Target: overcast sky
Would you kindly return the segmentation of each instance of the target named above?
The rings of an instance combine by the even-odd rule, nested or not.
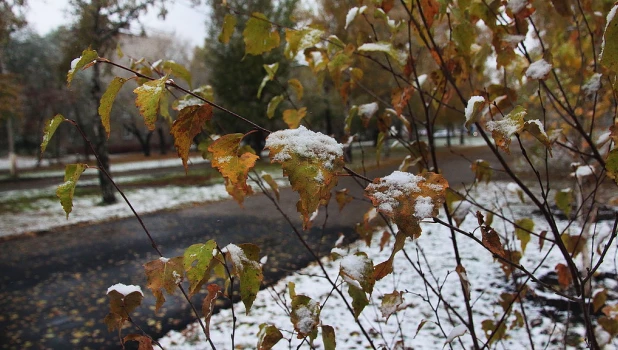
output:
[[[141,22],[144,24],[147,34],[152,34],[159,31],[171,33],[172,31],[179,37],[187,41],[195,46],[202,46],[205,38],[205,22],[208,10],[206,6],[202,5],[197,8],[191,7],[188,0],[177,0],[172,4],[168,4],[166,8],[169,12],[165,20],[157,18],[158,10],[154,9],[145,15],[141,17]],[[26,15],[30,27],[40,34],[44,35],[61,25],[70,23],[72,19],[68,10],[68,0],[28,0],[28,9]],[[136,25],[131,28],[137,32],[140,28]]]

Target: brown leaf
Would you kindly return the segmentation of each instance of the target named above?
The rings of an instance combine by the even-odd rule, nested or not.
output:
[[[139,344],[138,350],[154,350],[151,338],[147,336],[136,334],[129,334],[123,338],[123,343],[125,343],[129,341],[137,341]]]
[[[170,132],[174,137],[174,143],[178,154],[181,158],[186,172],[189,168],[187,163],[190,146],[192,145],[194,137],[200,133],[206,121],[210,120],[212,116],[212,107],[207,104],[184,107],[179,113],[171,128]]]
[[[485,225],[483,215],[477,210],[477,218],[479,222],[482,233],[482,241],[483,245],[493,253],[503,258],[507,259],[507,257],[499,236],[495,230],[491,227],[489,225]]]
[[[572,278],[571,273],[569,269],[566,265],[560,263],[555,266],[555,269],[558,275],[558,281],[561,287],[566,289],[571,283],[572,282]]]
[[[466,300],[470,300],[470,282],[468,278],[467,273],[465,269],[461,264],[456,267],[456,271],[459,277],[459,278],[464,290]]]
[[[411,86],[408,86],[402,89],[398,88],[394,89],[391,95],[392,104],[394,108],[397,113],[397,115],[401,115],[404,109],[412,95],[415,89]]]
[[[594,312],[598,312],[605,304],[607,300],[607,289],[603,289],[595,294],[593,298],[593,308]]]
[[[183,260],[183,256],[168,259],[163,257],[144,264],[145,273],[147,277],[147,286],[152,292],[156,298],[155,310],[158,311],[165,301],[165,297],[163,295],[163,290],[167,291],[168,294],[172,295],[177,286],[183,279],[184,273]]]
[[[342,211],[345,206],[353,200],[353,199],[354,198],[349,195],[349,191],[347,188],[343,188],[345,189],[337,190],[336,193],[335,197],[337,202],[338,203],[340,212]]]
[[[387,231],[384,231],[381,238],[380,243],[380,251],[382,251],[383,250],[385,245],[389,242],[391,238],[391,234]]]
[[[210,337],[209,327],[211,318],[213,314],[216,301],[222,294],[220,287],[216,284],[209,284],[207,287],[208,293],[204,299],[202,306],[203,317],[205,318],[205,324],[206,336]]]

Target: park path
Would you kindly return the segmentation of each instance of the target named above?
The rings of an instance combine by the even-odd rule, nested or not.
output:
[[[159,336],[171,329],[181,329],[194,319],[187,304],[179,295],[169,296],[162,310],[155,314],[152,294],[145,287],[146,283],[142,264],[157,258],[146,236],[135,219],[131,218],[90,225],[75,226],[58,230],[38,237],[28,237],[0,242],[0,268],[3,273],[0,283],[0,345],[2,349],[118,349],[120,344],[117,335],[108,331],[102,321],[108,311],[107,287],[116,283],[141,285],[145,292],[144,302],[131,317],[152,336]],[[289,226],[264,195],[255,195],[246,199],[243,210],[231,200],[176,210],[163,211],[143,216],[144,222],[166,257],[179,256],[189,245],[213,239],[222,247],[230,243],[255,243],[263,249],[261,255],[269,255],[268,261],[264,268],[265,284],[272,283],[283,276],[307,265],[313,259],[299,243]],[[326,255],[342,232],[349,242],[355,238],[353,226],[371,204],[363,198],[362,188],[350,177],[342,177],[336,189],[347,188],[356,199],[340,212],[334,199],[328,207],[328,223],[323,231],[324,209],[316,220],[313,228],[303,234],[312,248],[321,255]],[[442,151],[442,169],[453,186],[474,180],[467,161],[479,158],[493,159],[486,147],[460,148],[456,153]],[[295,210],[297,195],[288,188],[281,191],[280,205],[299,228],[301,223]],[[386,175],[396,168],[392,166],[368,172],[370,178]],[[205,294],[198,294],[192,300],[199,306]]]

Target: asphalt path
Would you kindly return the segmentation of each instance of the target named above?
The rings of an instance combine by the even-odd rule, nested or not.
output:
[[[120,349],[118,334],[107,330],[102,321],[109,309],[106,291],[109,286],[119,283],[140,285],[146,294],[143,303],[132,315],[132,319],[150,335],[157,337],[172,329],[181,329],[195,319],[188,304],[178,292],[172,296],[166,296],[167,301],[159,312],[154,313],[154,297],[145,287],[144,263],[158,258],[136,219],[131,218],[90,225],[73,226],[35,237],[24,237],[0,243],[0,345],[2,349]],[[268,255],[268,261],[264,267],[265,285],[272,283],[284,276],[305,266],[313,259],[294,234],[289,225],[264,195],[255,195],[246,199],[243,210],[232,200],[145,215],[142,219],[166,257],[178,256],[190,245],[213,239],[222,247],[230,243],[254,243],[261,247],[261,255]],[[370,207],[370,203],[363,199],[363,190],[351,177],[341,177],[337,188],[348,188],[356,199],[340,212],[333,198],[326,211],[322,210],[312,229],[303,233],[310,246],[320,255],[326,255],[342,232],[348,242],[355,239],[354,225]],[[469,160],[493,159],[486,147],[476,147],[455,152],[441,151],[442,169],[452,186],[473,181]],[[298,195],[289,189],[283,189],[279,204],[300,230],[300,220],[295,208]],[[378,177],[391,173],[395,166],[368,172],[368,178]],[[204,295],[199,293],[192,300],[199,309]],[[132,328],[123,330],[124,335],[137,331]]]

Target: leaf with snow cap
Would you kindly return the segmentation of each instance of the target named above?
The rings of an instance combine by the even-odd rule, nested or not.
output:
[[[360,7],[354,7],[349,10],[346,16],[346,21],[344,29],[347,29],[348,27],[351,23],[359,14],[363,14],[368,6],[362,6]]]
[[[187,278],[190,284],[189,289],[189,296],[192,296],[198,292],[203,284],[209,280],[210,276],[209,272],[213,266],[210,265],[218,261],[213,259],[213,252],[216,248],[217,244],[214,240],[210,240],[203,244],[195,244],[186,249],[183,254],[183,264]]]
[[[324,34],[324,31],[318,28],[308,28],[299,30],[293,29],[285,29],[285,35],[287,43],[284,53],[287,59],[294,59],[298,53],[313,47],[321,41]]]
[[[161,98],[166,92],[165,84],[167,80],[167,75],[159,79],[146,82],[132,91],[136,94],[135,103],[139,109],[140,113],[144,119],[145,123],[149,130],[154,130],[156,121],[159,113],[160,103]]]
[[[110,83],[101,98],[99,107],[98,112],[101,118],[101,121],[107,134],[107,138],[109,138],[110,132],[110,116],[113,103],[118,93],[124,84],[128,80],[120,77],[115,77]]]
[[[304,295],[299,294],[292,298],[292,304],[291,302],[292,310],[290,316],[292,322],[295,330],[298,334],[297,338],[300,339],[310,335],[316,331],[320,321],[320,308],[319,303]]]
[[[376,114],[379,108],[378,104],[377,102],[374,102],[370,103],[357,106],[356,113],[360,117],[364,127],[366,128],[369,126],[369,122],[372,117]],[[353,118],[354,116],[350,110],[351,117],[349,118]]]
[[[43,155],[49,142],[60,124],[66,120],[62,115],[58,114],[46,122],[43,135],[43,139],[40,147],[41,149],[41,155]]]
[[[257,346],[257,350],[270,350],[275,345],[284,337],[277,327],[271,324],[264,323],[259,325],[259,330],[257,334],[258,341]]]
[[[246,314],[249,314],[252,305],[256,297],[263,279],[262,267],[259,262],[260,258],[259,255],[260,249],[257,245],[247,243],[238,245],[230,244],[223,249],[226,256],[226,260],[232,262],[233,273],[240,278],[240,296],[246,309]]]
[[[393,220],[400,230],[411,238],[418,238],[422,232],[419,223],[422,219],[437,216],[440,204],[444,203],[448,183],[441,174],[425,173],[420,176],[405,172],[395,171],[389,176],[375,179],[373,183],[368,185],[365,190],[365,195],[371,199],[377,210]]]
[[[99,57],[97,52],[88,48],[82,52],[82,55],[78,58],[74,59],[71,63],[71,67],[67,75],[67,86],[70,86],[76,72],[80,70],[84,70],[92,66]]]
[[[273,49],[279,46],[280,42],[280,35],[276,28],[270,23],[265,15],[258,12],[254,12],[246,23],[246,27],[243,31],[243,36],[245,44],[245,55],[249,54],[254,55],[260,55]]]
[[[224,178],[228,180],[230,186],[234,187],[236,190],[245,195],[251,193],[250,187],[246,182],[248,176],[248,172],[255,166],[255,162],[260,157],[250,152],[245,152],[239,156],[241,140],[247,135],[238,133],[221,136],[207,148],[212,154],[212,166],[218,169]]]
[[[343,155],[343,145],[339,144],[331,137],[308,130],[303,125],[298,128],[278,131],[271,134],[267,138],[265,148],[269,149],[269,155],[272,163],[281,163],[284,175],[288,177],[293,189],[299,193],[300,199],[297,204],[297,210],[303,217],[303,228],[308,227],[310,217],[318,208],[321,203],[326,203],[330,198],[332,189],[337,183],[337,174],[342,168],[344,164]]]
[[[362,252],[358,252],[352,255],[348,255],[341,260],[339,274],[348,284],[354,286],[371,295],[375,283],[375,279],[373,275],[374,266],[372,260],[368,258],[367,254]]]
[[[65,167],[64,183],[58,186],[56,194],[59,199],[62,206],[66,214],[67,220],[69,215],[72,210],[74,193],[78,180],[81,175],[88,166],[88,164],[78,163],[76,164],[70,164]]]
[[[223,43],[224,44],[228,44],[234,31],[237,21],[236,17],[230,14],[226,14],[224,18],[224,20],[222,30],[219,36],[218,37],[219,42]]]
[[[107,293],[109,300],[110,311],[104,320],[109,330],[120,329],[125,321],[129,319],[129,314],[133,312],[141,303],[143,299],[143,293],[140,287],[135,285],[125,285],[120,283],[111,286],[108,288]]]
[[[465,114],[466,120],[464,125],[466,129],[469,129],[471,125],[479,121],[482,115],[482,111],[486,104],[486,99],[482,96],[472,96],[468,101],[467,105],[465,109]]]
[[[525,125],[524,118],[527,113],[526,109],[520,106],[518,106],[505,117],[501,120],[497,121],[489,121],[486,126],[487,130],[491,132],[496,145],[502,149],[508,154],[510,154],[509,146],[513,135],[522,131]]]
[[[407,59],[407,55],[393,47],[392,43],[383,41],[373,43],[366,43],[359,46],[357,50],[360,52],[381,52],[386,54],[392,58],[398,64],[402,67],[406,65]]]
[[[606,17],[606,25],[603,36],[603,43],[602,41],[600,60],[601,64],[613,72],[618,74],[618,43],[615,38],[618,38],[618,18],[616,18],[616,13],[618,10],[618,4],[615,4]]]
[[[392,293],[386,294],[383,296],[380,308],[383,317],[388,321],[389,317],[396,312],[403,309],[404,298],[403,297],[403,292],[399,291],[393,291]]]
[[[548,78],[550,72],[553,67],[553,65],[543,59],[534,62],[526,69],[525,75],[530,78],[535,79],[544,80]]]
[[[290,129],[295,129],[299,126],[301,121],[305,118],[307,110],[306,106],[301,108],[302,109],[289,109],[284,111],[283,115],[283,119]]]
[[[523,130],[527,131],[531,134],[539,141],[546,146],[549,151],[551,156],[551,142],[547,134],[541,121],[537,119],[525,121]]]
[[[178,256],[170,259],[162,257],[144,264],[145,273],[147,277],[147,286],[152,292],[156,299],[155,311],[158,311],[165,301],[163,290],[172,295],[178,284],[182,282],[184,273],[182,256]]]
[[[202,105],[194,105],[183,108],[179,113],[171,128],[170,132],[174,137],[174,144],[180,158],[181,157],[185,171],[188,171],[188,154],[194,138],[201,132],[206,122],[212,118],[212,107],[208,104],[204,104]]]

